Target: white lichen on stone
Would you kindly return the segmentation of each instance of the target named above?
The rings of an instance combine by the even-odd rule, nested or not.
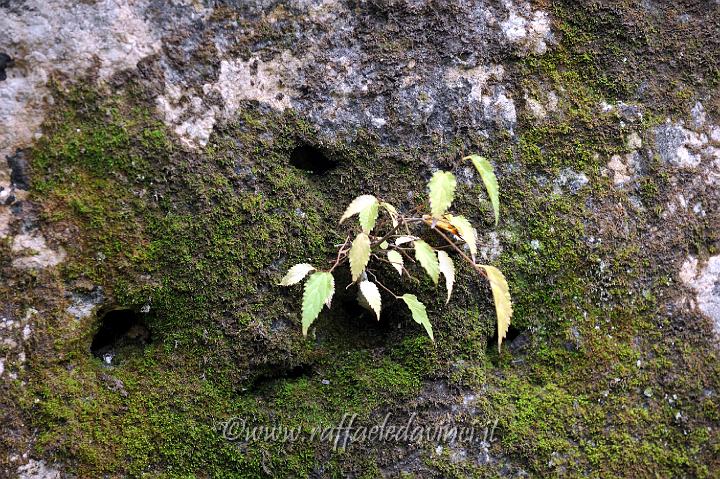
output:
[[[506,19],[500,23],[501,30],[508,42],[516,46],[519,54],[544,54],[548,48],[548,43],[553,41],[550,18],[546,12],[539,10],[532,10],[528,4],[516,5],[509,1],[503,3],[508,10],[508,14]]]
[[[60,246],[56,251],[47,246],[45,238],[41,235],[25,234],[14,236],[10,251],[19,255],[11,262],[15,268],[24,269],[41,269],[57,265],[65,260],[65,252]]]
[[[285,51],[277,58],[268,61],[264,61],[257,57],[251,57],[248,61],[236,60],[222,60],[219,78],[216,84],[204,88],[206,94],[212,91],[218,92],[224,100],[226,113],[235,113],[243,101],[254,100],[265,104],[279,111],[283,111],[291,106],[291,98],[297,94],[285,85],[289,83],[288,78],[296,75],[300,64],[289,52]]]
[[[102,303],[104,296],[101,288],[97,288],[92,295],[84,295],[72,294],[72,304],[66,308],[66,312],[71,315],[77,320],[81,320],[90,316],[98,305]],[[149,305],[147,311],[141,309],[141,312],[145,313],[149,311]]]
[[[503,81],[504,69],[502,65],[481,65],[467,69],[463,69],[456,67],[451,67],[446,70],[445,75],[445,83],[450,88],[455,88],[463,86],[463,82],[467,82],[471,88],[468,99],[474,102],[480,102],[487,93],[487,86],[491,81],[494,83]]]
[[[688,257],[682,266],[679,275],[682,282],[694,291],[695,295],[695,303],[698,309],[705,315],[713,321],[716,334],[720,337],[720,255],[710,257],[704,264],[700,263],[696,257],[692,256]]]
[[[18,468],[17,473],[19,479],[60,479],[61,475],[59,471],[54,468],[49,466],[43,461],[38,461],[31,459],[28,463],[23,465]]]
[[[666,124],[656,127],[654,131],[656,144],[659,154],[664,161],[678,168],[691,169],[697,167],[700,163],[702,158],[699,149],[709,141],[705,134],[690,130],[679,124],[667,122]]]
[[[632,132],[626,138],[625,145],[629,152],[623,155],[616,154],[611,157],[607,165],[607,173],[612,179],[614,186],[620,187],[629,183],[635,180],[640,172],[641,157],[640,150],[643,144],[642,139],[637,132]]]
[[[0,209],[0,239],[4,239],[9,235],[10,231],[10,225],[12,221],[13,217],[9,208],[3,205]]]
[[[642,140],[640,136],[637,132],[633,132],[627,136],[626,141],[626,145],[629,150],[639,150],[642,146]]]
[[[554,183],[554,194],[560,194],[566,191],[571,194],[575,194],[586,185],[589,183],[589,179],[584,173],[575,171],[570,168],[565,168],[560,173],[557,179]]]
[[[630,166],[624,160],[620,155],[613,155],[610,160],[607,166],[611,173],[611,176],[614,186],[620,186],[631,181],[632,177]]]
[[[58,0],[26,0],[21,8],[5,10],[0,18],[0,29],[9,41],[4,51],[17,60],[14,67],[8,71],[8,79],[0,84],[0,118],[13,118],[13,128],[0,129],[0,158],[4,158],[16,148],[25,146],[37,136],[46,109],[53,101],[47,86],[51,74],[58,72],[71,79],[87,74],[96,68],[100,79],[106,79],[119,70],[135,67],[139,60],[160,50],[160,43],[142,17],[143,1],[127,2],[116,0],[100,0],[92,2],[66,2]]]
[[[279,111],[291,108],[291,98],[298,94],[286,86],[297,73],[300,64],[287,50],[273,60],[264,61],[258,57],[252,57],[246,61],[239,59],[226,59],[221,61],[219,76],[216,82],[203,85],[202,97],[189,91],[185,92],[177,85],[165,84],[165,95],[160,95],[156,100],[158,108],[167,124],[171,126],[180,139],[189,147],[206,145],[218,117],[230,118],[236,113],[244,101],[256,101]],[[216,93],[222,100],[222,106],[207,105],[204,99]]]
[[[508,94],[503,86],[495,86],[490,95],[483,97],[482,101],[485,118],[494,122],[498,125],[512,131],[517,121],[517,114],[514,101]]]

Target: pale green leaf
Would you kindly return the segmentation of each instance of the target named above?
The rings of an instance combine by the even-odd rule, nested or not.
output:
[[[381,242],[379,246],[380,246],[381,249],[385,250],[387,249],[389,245],[387,241],[382,241],[384,242]]]
[[[499,188],[498,183],[492,164],[486,159],[478,155],[471,155],[463,159],[470,159],[480,175],[490,198],[494,213],[495,219],[495,224],[497,225],[499,221]]]
[[[300,263],[293,266],[282,279],[279,285],[286,286],[294,285],[304,279],[307,274],[315,269],[312,265],[304,263]]]
[[[377,200],[359,213],[359,221],[364,233],[369,234],[374,227],[379,213]]]
[[[498,349],[500,350],[502,340],[506,337],[510,324],[513,311],[512,306],[508,283],[500,270],[493,266],[487,265],[477,265],[485,270],[490,283],[496,310],[498,331]]]
[[[391,218],[392,223],[393,227],[397,227],[399,223],[398,220],[398,213],[395,207],[391,204],[385,202],[381,202],[380,205],[382,207],[386,210]]]
[[[410,310],[413,318],[416,322],[424,326],[429,337],[434,343],[434,337],[431,324],[430,324],[424,304],[419,301],[415,295],[411,294],[404,294],[401,298],[406,304]]]
[[[357,281],[357,280],[363,272],[370,259],[371,243],[368,235],[364,233],[359,233],[351,245],[349,253],[350,268],[353,282]]]
[[[366,279],[359,284],[359,289],[362,296],[369,307],[376,315],[378,322],[380,318],[381,304],[381,295],[377,285]]]
[[[324,305],[329,305],[334,293],[334,279],[331,273],[327,272],[316,272],[309,277],[305,284],[302,307],[302,327],[303,335],[307,335],[309,328],[318,316]]]
[[[417,240],[419,238],[412,236],[401,236],[397,238],[396,237],[395,244],[398,246]]]
[[[462,216],[455,216],[448,214],[445,217],[449,223],[457,229],[459,236],[463,239],[470,249],[472,259],[474,260],[477,254],[477,235],[476,231],[468,220]]]
[[[403,265],[404,263],[402,255],[398,251],[390,250],[387,254],[388,259],[392,264],[392,265],[398,272],[402,277],[403,269]]]
[[[428,183],[431,211],[433,218],[441,218],[443,214],[447,211],[453,200],[456,186],[456,180],[454,175],[449,172],[437,171]]]
[[[422,240],[417,240],[414,242],[415,252],[415,256],[419,263],[426,271],[435,284],[437,284],[439,279],[439,264],[434,250],[427,243]]]
[[[359,214],[374,204],[377,205],[377,200],[375,196],[371,195],[363,195],[354,199],[350,204],[340,219],[340,223],[342,223],[347,219],[354,215]]]
[[[455,269],[454,264],[450,256],[444,251],[438,249],[437,256],[438,254],[439,271],[444,275],[446,284],[447,293],[447,297],[446,304],[449,302],[452,292],[455,279]]]

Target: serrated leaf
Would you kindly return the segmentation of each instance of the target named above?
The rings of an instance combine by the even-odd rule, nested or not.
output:
[[[462,216],[455,216],[448,214],[445,217],[450,224],[456,228],[460,237],[465,241],[469,248],[471,253],[471,258],[474,260],[477,254],[477,235],[476,231],[468,220]]]
[[[377,204],[377,198],[372,195],[361,195],[353,200],[348,207],[345,212],[340,219],[340,223],[342,223],[347,219],[355,215],[360,213],[365,210],[373,204]]]
[[[359,215],[359,221],[364,233],[369,234],[374,227],[379,213],[377,200],[361,211]]]
[[[437,284],[439,279],[439,264],[434,250],[427,243],[422,240],[417,240],[414,242],[415,252],[415,257],[428,274],[435,284]]]
[[[403,265],[404,263],[402,255],[398,252],[394,250],[390,250],[387,254],[388,259],[392,264],[392,265],[398,272],[402,277],[403,269]]]
[[[500,270],[493,266],[487,265],[478,265],[486,271],[493,295],[496,311],[498,331],[498,349],[500,350],[502,340],[506,337],[510,324],[513,311],[512,306],[508,283]]]
[[[396,237],[395,244],[398,246],[408,243],[412,242],[418,239],[417,237],[411,236],[401,236],[397,238]]]
[[[370,259],[371,245],[368,235],[364,233],[360,233],[356,237],[351,246],[349,253],[350,268],[353,282],[357,281],[361,274],[362,274]]]
[[[439,271],[444,275],[446,284],[447,293],[447,297],[446,304],[449,302],[452,292],[455,279],[455,269],[454,264],[450,256],[444,251],[438,249],[437,256],[438,254]]]
[[[499,221],[499,188],[497,179],[492,164],[486,159],[478,155],[471,155],[463,159],[470,159],[480,175],[490,198],[494,213],[495,219],[495,224],[497,225]]]
[[[410,310],[413,318],[416,322],[424,326],[425,329],[431,340],[434,342],[434,337],[431,324],[430,324],[424,304],[419,301],[415,295],[411,294],[404,294],[401,298],[406,304]]]
[[[390,204],[385,202],[381,202],[380,205],[382,207],[386,210],[391,218],[392,223],[394,228],[398,226],[399,222],[398,221],[398,213],[396,209],[393,205]]]
[[[441,218],[453,201],[456,185],[456,180],[454,175],[449,172],[437,171],[428,183],[431,213],[434,218]]]
[[[300,282],[311,271],[316,270],[312,265],[305,263],[300,263],[302,264],[297,264],[290,268],[286,275],[282,279],[278,285],[287,286],[293,285]]]
[[[334,293],[334,279],[331,273],[327,272],[316,272],[309,277],[305,284],[302,307],[302,334],[306,336],[309,328],[318,316],[324,305],[329,305]]]
[[[379,246],[380,246],[381,249],[385,250],[387,249],[389,245],[387,241],[382,241],[384,242],[381,242]]]
[[[378,322],[380,318],[381,306],[381,295],[379,290],[377,286],[370,281],[366,280],[361,282],[359,286],[359,290],[363,297],[365,301],[372,311],[375,312]]]

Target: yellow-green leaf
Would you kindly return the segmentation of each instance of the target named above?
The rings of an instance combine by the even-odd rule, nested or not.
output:
[[[398,272],[402,277],[403,269],[403,265],[404,263],[402,255],[398,252],[394,250],[390,250],[387,254],[388,259],[392,264],[392,265]]]
[[[379,214],[377,200],[359,213],[359,221],[364,233],[369,234],[373,229]]]
[[[398,220],[398,213],[395,207],[391,204],[385,202],[381,202],[380,205],[382,207],[386,210],[391,218],[392,223],[393,227],[397,227],[399,223]]]
[[[360,233],[356,237],[351,246],[349,253],[349,259],[352,278],[353,282],[357,281],[357,280],[363,272],[370,259],[371,243],[368,235],[364,233]]]
[[[363,195],[354,199],[350,204],[340,219],[340,223],[342,223],[347,219],[354,215],[359,214],[374,204],[377,205],[377,200],[375,196],[371,195]]]
[[[498,183],[492,164],[486,159],[478,155],[471,155],[463,159],[470,159],[480,175],[490,198],[494,213],[495,219],[495,224],[497,225],[499,221],[499,188]]]
[[[419,263],[426,271],[435,284],[437,284],[439,279],[439,267],[438,260],[433,249],[427,243],[422,240],[414,240],[415,256]]]
[[[294,285],[304,279],[307,274],[315,269],[312,265],[304,263],[300,263],[293,266],[282,279],[279,285],[286,286]]]
[[[508,283],[500,270],[493,266],[487,265],[477,265],[485,270],[490,283],[496,310],[498,330],[498,349],[500,350],[502,340],[506,337],[510,324],[513,311],[512,306]]]
[[[454,175],[449,172],[437,171],[428,183],[431,212],[432,216],[439,219],[447,210],[453,201],[456,185],[456,180]]]
[[[366,280],[360,283],[359,288],[361,294],[367,304],[372,311],[375,312],[377,319],[379,322],[381,309],[381,295],[377,286],[370,281]]]
[[[472,259],[474,260],[477,254],[477,235],[476,231],[468,220],[462,216],[455,216],[448,214],[444,217],[449,223],[457,229],[459,236],[463,239],[470,249]]]
[[[334,279],[331,273],[327,272],[316,272],[310,276],[305,284],[302,307],[302,327],[303,335],[307,335],[309,328],[318,316],[324,305],[329,305],[334,293]]]
[[[401,298],[406,304],[410,310],[413,318],[416,322],[424,326],[425,329],[431,340],[434,342],[434,337],[431,324],[430,324],[424,304],[419,301],[415,295],[411,294],[404,294]]]
[[[455,269],[454,264],[450,256],[446,252],[442,250],[438,250],[437,255],[438,255],[439,271],[444,275],[446,284],[447,296],[446,305],[449,301],[451,296],[454,283],[455,279]]]

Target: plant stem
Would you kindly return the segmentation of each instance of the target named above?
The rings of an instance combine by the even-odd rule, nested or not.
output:
[[[331,273],[341,262],[341,256],[344,252],[345,247],[347,244],[350,238],[348,234],[345,241],[340,248],[335,262],[334,264],[329,271]]]
[[[370,244],[372,248],[373,247],[380,244],[384,241],[393,236],[394,234],[401,225],[405,225],[407,229],[407,223],[413,223],[422,221],[422,218],[405,218],[399,215],[399,220],[397,225],[392,228],[388,233],[381,238]]]
[[[438,234],[451,246],[471,265],[472,265],[475,270],[484,277],[488,277],[484,269],[475,264],[475,262],[469,257],[449,238],[443,232],[436,228],[431,228]]]
[[[368,274],[372,275],[375,282],[383,289],[390,294],[396,299],[400,299],[400,296],[397,295],[378,280],[376,275],[372,272],[371,271],[367,271]]]

